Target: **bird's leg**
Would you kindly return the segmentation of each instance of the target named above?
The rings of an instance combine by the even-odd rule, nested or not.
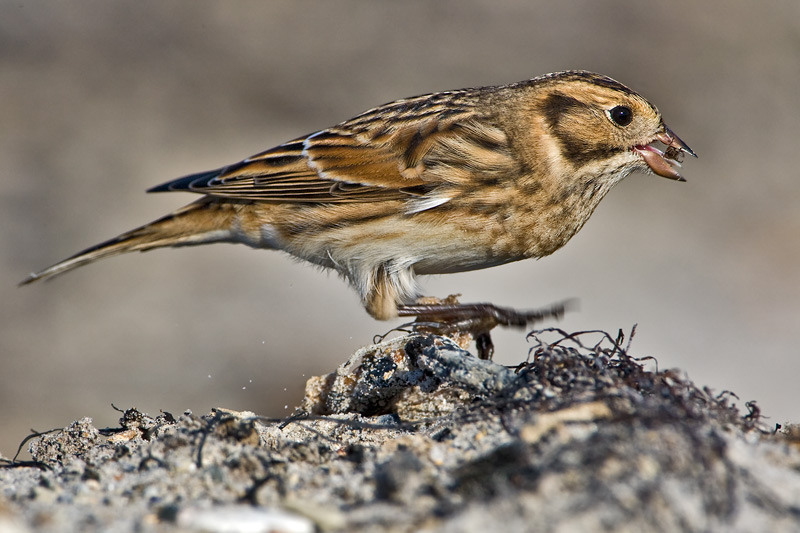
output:
[[[479,358],[484,359],[492,359],[493,349],[490,332],[495,326],[501,326],[523,328],[535,322],[548,318],[560,318],[564,313],[569,302],[560,302],[549,307],[533,310],[516,310],[511,308],[501,307],[488,303],[460,304],[457,300],[457,294],[442,300],[424,297],[413,304],[403,304],[398,306],[398,316],[416,316],[415,329],[447,334],[453,332],[470,332],[476,342]]]

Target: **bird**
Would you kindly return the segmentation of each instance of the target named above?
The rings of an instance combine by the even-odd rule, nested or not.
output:
[[[161,218],[82,251],[43,270],[30,274],[20,285],[52,277],[97,260],[129,252],[214,243],[241,243],[254,248],[278,250],[339,274],[356,290],[367,313],[379,321],[409,316],[423,322],[460,325],[483,337],[481,352],[491,351],[490,329],[498,325],[521,327],[547,316],[563,313],[564,305],[524,312],[491,304],[459,303],[455,296],[442,299],[423,296],[417,278],[424,275],[470,271],[549,255],[565,245],[583,226],[610,188],[635,171],[685,182],[678,169],[685,153],[697,157],[694,151],[666,126],[658,109],[633,90],[605,75],[572,69],[509,84],[444,91],[401,99],[373,108],[339,124],[294,139],[230,165],[176,179],[147,190],[154,193],[180,191],[201,194],[197,200]]]

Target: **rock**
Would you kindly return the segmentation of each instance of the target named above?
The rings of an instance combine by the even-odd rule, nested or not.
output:
[[[85,418],[56,433],[39,436],[30,443],[35,463],[15,465],[7,461],[0,473],[0,517],[19,531],[128,531],[158,527],[160,531],[310,531],[312,526],[324,531],[631,531],[800,531],[800,429],[791,424],[774,431],[762,424],[757,404],[748,402],[740,413],[732,393],[716,394],[698,387],[678,370],[656,370],[653,361],[634,359],[622,345],[622,337],[574,335],[552,330],[536,333],[530,357],[513,369],[474,357],[455,341],[431,335],[408,335],[363,348],[331,374],[309,380],[306,397],[294,417],[276,422],[251,413],[217,409],[204,416],[192,415],[150,417],[132,408],[125,412],[118,428],[97,429]]]

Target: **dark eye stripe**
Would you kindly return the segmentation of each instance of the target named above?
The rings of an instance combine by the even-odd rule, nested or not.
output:
[[[585,108],[590,108],[586,104],[572,97],[559,93],[555,93],[547,97],[543,110],[548,123],[551,128],[555,128],[563,116],[568,114],[576,109]]]

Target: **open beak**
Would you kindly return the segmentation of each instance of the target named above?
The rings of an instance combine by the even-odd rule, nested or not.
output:
[[[651,145],[638,145],[633,148],[634,151],[641,155],[651,170],[656,174],[660,176],[679,181],[686,181],[677,170],[676,167],[680,167],[684,154],[688,154],[694,157],[697,157],[693,150],[668,128],[664,125],[664,131],[658,134],[655,139],[666,146],[666,150],[663,152]]]

